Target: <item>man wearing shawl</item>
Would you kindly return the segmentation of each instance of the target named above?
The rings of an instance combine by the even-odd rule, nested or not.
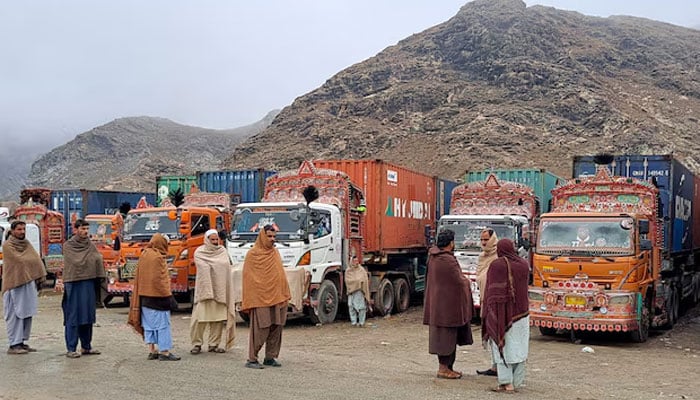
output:
[[[89,223],[79,218],[74,224],[75,234],[63,245],[64,265],[63,275],[64,291],[62,302],[65,330],[65,338],[67,350],[66,356],[70,358],[77,358],[83,355],[95,355],[101,352],[92,348],[93,325],[96,320],[96,305],[102,284],[106,277],[101,254],[89,239]],[[76,352],[79,339],[81,347],[81,353]]]
[[[479,254],[477,272],[477,281],[479,289],[480,303],[480,316],[482,316],[484,308],[483,307],[485,295],[488,269],[492,261],[497,258],[496,247],[498,240],[497,236],[492,229],[484,229],[480,235],[480,241],[482,248],[482,252]],[[482,370],[477,370],[478,375],[497,376],[497,370],[495,362],[492,362],[492,366],[488,369]]]
[[[351,321],[351,325],[363,327],[365,323],[366,316],[367,304],[370,300],[367,271],[359,263],[355,254],[352,254],[349,267],[345,272],[345,280],[348,296],[348,308]]]
[[[282,330],[286,321],[287,303],[291,298],[289,286],[279,252],[274,246],[276,231],[272,225],[266,225],[260,232],[254,245],[246,255],[242,273],[242,302],[241,309],[248,312],[250,317],[249,355],[246,363],[246,367],[257,369],[263,369],[263,365],[277,367],[282,366],[277,360],[281,346]],[[258,361],[258,353],[265,344],[265,359],[261,365]]]
[[[26,225],[24,221],[12,221],[7,239],[3,245],[3,252],[4,262],[2,274],[2,286],[1,290],[3,295],[4,313],[9,345],[8,354],[25,354],[37,350],[24,343],[29,340],[33,317],[37,312],[38,294],[37,285],[44,280],[46,275],[42,260],[36,251],[25,237]]]
[[[454,232],[446,228],[438,234],[436,246],[432,247],[429,252],[424,308],[424,315],[423,324],[429,325],[429,353],[438,355],[439,367],[436,377],[447,379],[460,379],[463,373],[452,370],[456,357],[456,345],[469,345],[473,343],[470,325],[473,305],[469,279],[463,276],[459,263],[453,254],[454,244]]]
[[[170,318],[170,311],[175,301],[172,295],[170,284],[170,275],[166,263],[166,258],[168,247],[167,239],[163,235],[156,233],[142,253],[137,264],[129,310],[128,323],[143,337],[149,348],[148,360],[177,361],[182,358],[169,351],[173,345]]]
[[[488,342],[492,352],[492,356],[497,366],[498,381],[499,385],[495,390],[500,391],[512,392],[523,383],[525,375],[525,362],[528,356],[529,344],[528,283],[529,268],[527,262],[517,255],[513,241],[509,239],[500,239],[497,244],[497,252],[498,258],[491,263],[487,277],[486,294],[483,305],[482,330],[483,339]]]
[[[205,233],[204,244],[197,249],[194,254],[194,261],[197,269],[195,285],[195,295],[190,328],[191,341],[194,347],[190,352],[194,354],[200,354],[205,330],[209,326],[208,352],[223,353],[232,347],[235,335],[235,307],[231,292],[231,263],[227,251],[220,243],[219,233],[214,229],[210,229]],[[225,343],[223,349],[220,345],[224,324],[227,326]]]

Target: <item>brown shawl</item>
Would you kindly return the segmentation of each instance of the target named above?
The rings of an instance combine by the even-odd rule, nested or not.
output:
[[[104,279],[106,276],[102,256],[93,243],[87,238],[81,238],[76,234],[63,244],[63,250],[64,260],[63,279],[64,283],[100,278]]]
[[[479,254],[477,272],[477,281],[479,289],[480,301],[482,304],[485,297],[487,274],[490,264],[498,257],[497,254],[496,247],[498,240],[496,233],[494,232],[484,247],[482,252]]]
[[[451,251],[434,247],[429,252],[428,269],[427,273],[424,306],[424,315],[423,324],[441,327],[461,327],[469,323],[472,317],[473,304],[469,280],[463,276],[459,263]]]
[[[370,295],[368,285],[369,285],[367,272],[363,266],[356,262],[351,262],[350,267],[345,272],[345,281],[347,293],[351,294],[359,290],[362,290],[364,296],[367,301],[370,301]]]
[[[491,339],[497,344],[501,355],[505,344],[505,334],[516,321],[528,315],[529,311],[528,296],[528,280],[529,268],[526,261],[517,255],[513,241],[509,239],[500,239],[497,245],[497,253],[499,257],[491,263],[488,273],[486,295],[482,308],[484,309],[482,321],[482,337],[484,341]]]
[[[4,293],[9,290],[22,286],[32,281],[39,280],[44,280],[46,274],[43,263],[39,255],[27,239],[19,239],[11,235],[3,245],[2,287],[1,290]]]
[[[242,274],[242,310],[249,310],[255,308],[267,307],[283,303],[291,299],[289,286],[279,252],[274,246],[273,242],[266,235],[265,230],[261,229],[254,245],[246,254]]]
[[[205,234],[204,245],[197,248],[194,254],[194,261],[197,268],[195,287],[195,304],[199,303],[206,300],[212,300],[227,306],[226,338],[226,349],[230,349],[233,345],[235,336],[235,332],[236,312],[232,294],[231,263],[226,248],[220,245],[214,245],[209,238],[210,234]],[[199,322],[193,318],[190,324],[196,324]]]
[[[128,322],[137,332],[143,336],[144,332],[141,322],[141,315],[140,296],[157,297],[168,297],[172,295],[170,284],[170,275],[168,271],[165,259],[168,248],[168,244],[165,238],[161,234],[156,233],[149,242],[149,247],[143,250],[136,267],[136,274],[134,279],[129,311]]]

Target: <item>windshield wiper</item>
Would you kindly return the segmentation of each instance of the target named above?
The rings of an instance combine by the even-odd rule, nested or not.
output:
[[[559,258],[560,257],[569,255],[573,254],[571,250],[565,250],[567,251],[563,251],[558,254],[553,255],[550,257],[550,261],[553,261]]]

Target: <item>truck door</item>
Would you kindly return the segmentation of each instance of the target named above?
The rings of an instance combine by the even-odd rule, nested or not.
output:
[[[342,253],[342,242],[338,239],[334,239],[335,236],[341,237],[335,233],[334,226],[330,211],[322,210],[313,210],[309,220],[309,232],[312,237],[311,241],[312,247],[312,264],[323,264],[340,263],[340,257]]]

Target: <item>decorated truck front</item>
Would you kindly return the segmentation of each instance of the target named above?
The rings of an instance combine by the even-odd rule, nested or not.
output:
[[[262,203],[239,204],[236,209],[234,227],[228,245],[231,258],[240,264],[253,243],[258,231],[268,224],[279,227],[277,247],[281,253],[292,292],[291,312],[305,315],[315,322],[328,323],[335,319],[341,301],[345,301],[346,297],[343,275],[352,254],[357,256],[368,270],[375,314],[385,315],[393,311],[400,312],[408,309],[411,294],[423,291],[428,242],[435,227],[435,209],[437,201],[434,177],[425,175],[378,160],[328,160],[302,163],[298,171],[285,172],[268,178]],[[309,196],[311,187],[315,188],[318,196]]]
[[[460,264],[463,274],[470,279],[474,306],[480,309],[480,295],[477,279],[478,256],[481,252],[480,235],[483,230],[492,229],[499,238],[508,238],[514,241],[521,256],[529,260],[530,239],[534,237],[534,218],[538,215],[539,204],[532,188],[524,184],[499,180],[494,174],[489,174],[485,181],[466,183],[456,187],[452,193],[450,213],[441,217],[439,221],[439,229],[449,229],[455,232],[455,249],[454,253]]]
[[[659,278],[663,240],[658,217],[658,189],[650,183],[636,179],[611,176],[607,168],[601,165],[594,176],[576,178],[553,190],[553,212],[542,214],[533,265],[534,280],[529,292],[531,324],[538,326],[542,334],[553,334],[559,329],[570,331],[573,336],[576,331],[629,332],[635,341],[641,342],[647,339],[652,317],[656,293],[655,285]]]

